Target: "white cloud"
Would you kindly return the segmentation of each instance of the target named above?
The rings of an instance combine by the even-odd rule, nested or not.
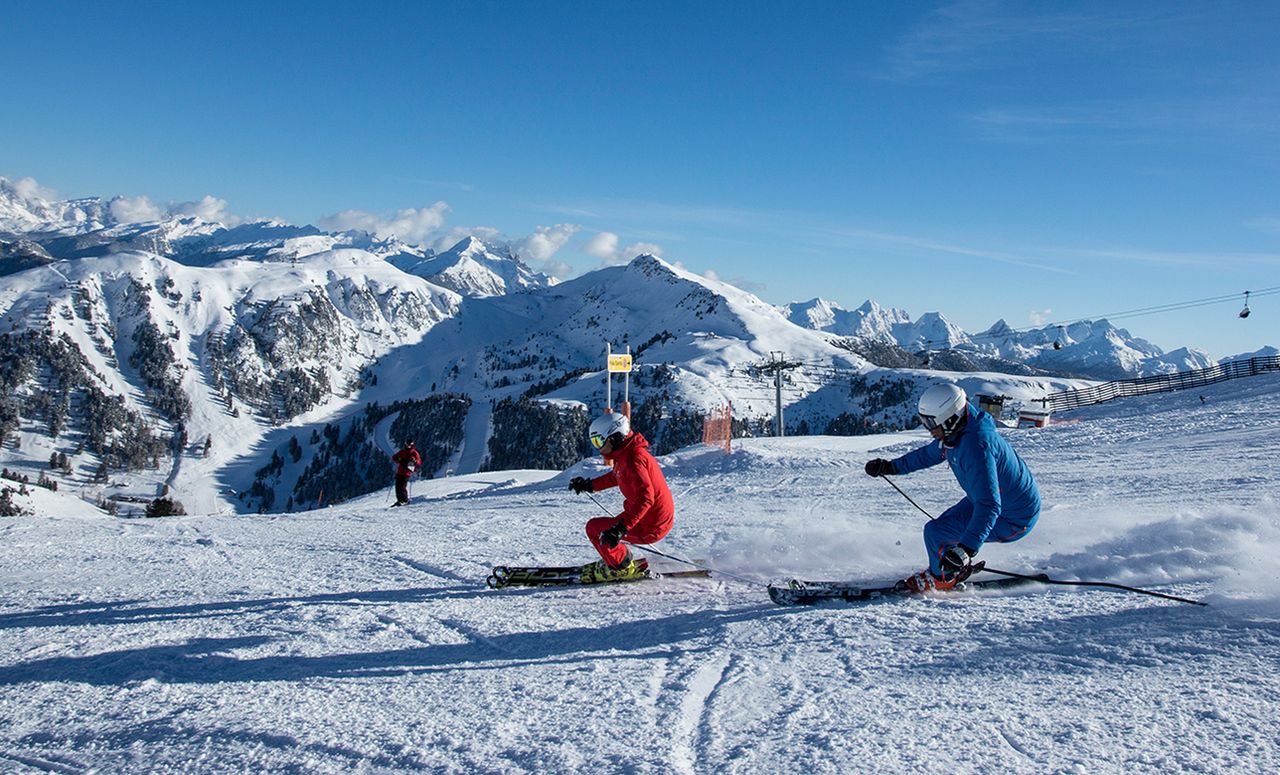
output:
[[[147,196],[130,197],[118,196],[111,199],[108,203],[108,211],[119,224],[130,224],[158,221],[168,217],[183,217],[194,216],[206,221],[234,225],[240,223],[243,219],[226,212],[227,202],[223,199],[207,195],[200,200],[162,205],[156,204]]]
[[[241,219],[226,213],[227,204],[226,200],[207,195],[198,201],[192,202],[186,202],[170,205],[170,214],[194,216],[206,221],[227,223],[232,225]]]
[[[323,229],[333,231],[360,230],[370,233],[381,239],[395,237],[409,244],[422,244],[445,223],[445,215],[450,209],[445,201],[439,201],[429,207],[400,209],[389,215],[381,215],[358,210],[349,210],[321,218],[318,225]]]
[[[628,261],[636,256],[643,254],[649,254],[660,258],[663,254],[663,247],[654,243],[639,242],[628,246],[622,250],[622,255],[625,257],[623,261]]]
[[[634,243],[622,248],[618,248],[619,236],[611,232],[600,232],[591,239],[583,249],[586,253],[601,259],[604,265],[609,266],[624,265],[637,256],[643,254],[650,254],[660,258],[663,254],[663,247],[654,243],[640,242]]]
[[[24,177],[14,181],[10,181],[0,178],[0,182],[5,182],[7,188],[16,194],[21,200],[28,201],[39,200],[54,201],[58,198],[55,190],[40,185],[34,178]]]
[[[581,230],[582,226],[571,224],[557,224],[551,227],[539,226],[533,234],[513,244],[514,251],[523,258],[539,262],[547,262],[563,247],[574,234]]]
[[[588,254],[601,259],[606,262],[611,262],[617,256],[619,239],[617,234],[610,232],[600,232],[590,239],[583,250]]]
[[[109,201],[108,208],[111,215],[118,223],[127,224],[140,223],[161,220],[164,215],[164,211],[146,196],[130,197],[117,196]]]
[[[1029,314],[1029,319],[1032,325],[1038,327],[1046,325],[1052,312],[1052,309],[1047,308],[1042,310],[1032,310]]]

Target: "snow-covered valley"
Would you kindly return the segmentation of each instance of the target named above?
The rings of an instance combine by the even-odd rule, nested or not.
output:
[[[5,770],[68,772],[843,772],[1265,772],[1280,768],[1280,735],[1270,723],[1279,686],[1280,465],[1274,452],[1280,417],[1264,408],[1280,398],[1280,376],[1267,375],[1193,391],[1120,401],[1072,413],[1050,428],[1004,431],[1039,479],[1047,509],[1030,537],[980,553],[993,567],[1141,586],[1209,601],[1207,609],[1114,591],[1058,587],[846,606],[777,608],[765,596],[765,583],[789,577],[888,580],[921,567],[920,514],[889,486],[862,473],[866,458],[923,443],[923,434],[742,440],[732,455],[695,446],[662,458],[677,503],[677,527],[659,548],[676,556],[704,558],[728,575],[588,588],[489,591],[482,582],[492,564],[585,562],[593,557],[581,527],[599,508],[565,489],[569,478],[597,465],[589,460],[565,472],[500,472],[415,482],[411,507],[388,510],[389,491],[303,514],[125,519],[92,513],[1,520],[0,761]],[[934,469],[895,481],[934,514],[961,495],[947,470]]]

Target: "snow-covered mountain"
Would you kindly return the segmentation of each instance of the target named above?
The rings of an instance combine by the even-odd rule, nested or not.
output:
[[[894,332],[896,326],[910,324],[910,317],[904,310],[884,308],[869,299],[854,311],[846,310],[833,303],[821,298],[815,298],[811,301],[786,305],[781,308],[784,315],[792,322],[803,327],[843,336],[859,337],[878,341],[897,342]]]
[[[40,244],[30,240],[20,239],[14,242],[0,241],[0,276],[6,275],[51,263],[55,260]]]
[[[370,364],[390,350],[419,340],[432,326],[456,313],[461,296],[403,273],[366,251],[346,249],[315,253],[292,265],[235,260],[208,267],[189,267],[152,253],[132,252],[54,263],[7,276],[0,292],[0,351],[16,365],[0,377],[5,393],[16,400],[0,412],[0,433],[18,434],[23,450],[41,460],[60,450],[78,455],[76,475],[96,478],[150,461],[151,468],[168,461],[160,479],[197,509],[213,510],[218,502],[216,474],[227,465],[246,459],[272,428],[306,419],[316,412],[325,417],[358,396]]]
[[[74,233],[100,229],[115,223],[109,214],[107,203],[98,198],[58,201],[48,199],[38,185],[29,179],[14,181],[0,176],[0,233],[22,234],[35,232]]]
[[[1220,363],[1227,363],[1242,360],[1248,360],[1257,357],[1274,357],[1280,354],[1280,350],[1272,346],[1267,346],[1253,352],[1234,355],[1221,359]]]
[[[557,283],[556,279],[533,270],[514,255],[499,255],[477,238],[469,235],[444,252],[415,258],[412,254],[404,253],[389,260],[404,271],[428,280],[435,284],[455,291],[465,296],[477,297],[496,296],[514,292],[549,287]]]
[[[704,412],[731,404],[737,434],[769,434],[776,419],[774,373],[779,371],[788,433],[858,434],[911,426],[920,385],[944,378],[972,392],[1004,394],[1011,412],[1022,402],[1087,383],[1061,374],[1131,374],[1136,369],[1166,370],[1199,363],[1195,351],[1165,354],[1103,321],[1058,331],[1016,332],[1001,324],[972,337],[935,312],[912,321],[905,311],[867,302],[852,312],[820,299],[776,309],[751,294],[647,255],[561,283],[529,269],[515,256],[468,237],[443,253],[358,231],[332,232],[270,220],[226,224],[192,213],[133,223],[127,201],[91,199],[51,203],[27,183],[0,182],[0,358],[12,365],[0,372],[0,437],[14,439],[0,459],[40,467],[70,455],[62,474],[88,496],[174,492],[199,511],[309,507],[359,495],[377,486],[393,443],[411,433],[433,440],[428,475],[496,468],[565,467],[580,458],[588,414],[621,402],[625,383],[636,423],[662,453],[700,439]],[[636,357],[629,385],[617,378],[606,397],[605,344]]]
[[[905,310],[887,310],[869,300],[855,311],[846,310],[831,301],[816,299],[782,308],[792,322],[814,329],[898,346],[911,353],[936,355],[948,352],[941,360],[952,363],[974,358],[1002,360],[1053,373],[1066,373],[1094,379],[1120,379],[1204,368],[1216,362],[1202,350],[1182,348],[1167,354],[1151,343],[1111,324],[1106,320],[1076,322],[1066,326],[1049,326],[1027,330],[1015,330],[1001,319],[984,331],[971,335],[949,321],[941,313],[929,312],[913,323]]]

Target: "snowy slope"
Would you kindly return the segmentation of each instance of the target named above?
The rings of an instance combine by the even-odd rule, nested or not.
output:
[[[1273,772],[1280,768],[1280,736],[1270,722],[1279,688],[1280,599],[1273,582],[1280,570],[1280,465],[1273,451],[1280,418],[1256,408],[1280,398],[1280,377],[1266,376],[1224,383],[1197,395],[1175,393],[1096,406],[1047,429],[1007,432],[1040,481],[1047,508],[1034,532],[1018,543],[985,548],[980,556],[998,568],[1142,585],[1211,602],[1200,608],[1107,590],[1043,588],[1000,594],[792,610],[771,606],[761,583],[785,576],[887,579],[921,566],[920,516],[896,491],[860,471],[866,457],[900,452],[924,441],[921,435],[748,440],[730,457],[693,447],[662,460],[678,506],[677,527],[659,548],[675,555],[704,558],[733,576],[546,591],[486,590],[481,580],[494,562],[579,562],[592,557],[580,525],[598,509],[565,489],[569,476],[602,469],[590,462],[565,472],[508,472],[416,483],[411,507],[387,511],[388,493],[306,515],[125,520],[86,513],[0,520],[0,759],[9,770],[69,772],[635,772],[639,773],[1054,772]],[[935,514],[959,495],[948,472],[936,469],[895,481]],[[597,496],[616,508],[616,492]]]
[[[164,333],[177,361],[170,375],[191,399],[192,413],[184,424],[191,441],[215,440],[207,455],[185,454],[166,462],[166,470],[131,472],[121,479],[137,483],[136,494],[154,497],[167,484],[190,510],[205,512],[223,509],[218,478],[222,468],[253,453],[272,423],[240,401],[228,399],[222,381],[232,379],[248,384],[267,384],[289,370],[296,370],[330,389],[318,397],[314,415],[333,413],[356,394],[361,370],[390,349],[418,342],[427,330],[456,311],[460,296],[405,274],[364,250],[320,251],[288,266],[236,260],[209,267],[191,267],[148,253],[126,253],[59,263],[9,276],[0,287],[0,324],[6,330],[37,325],[76,344],[96,373],[96,381],[107,394],[122,396],[130,407],[151,417],[130,358],[135,346],[132,334],[140,326],[152,322]],[[59,445],[29,426],[21,455],[41,465]],[[82,486],[99,461],[90,454],[79,455],[76,481]],[[216,363],[213,342],[220,342],[225,363]],[[170,431],[173,423],[156,416],[154,426]]]

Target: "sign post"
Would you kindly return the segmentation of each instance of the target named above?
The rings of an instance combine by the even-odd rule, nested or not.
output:
[[[633,364],[633,360],[629,344],[625,354],[612,354],[611,346],[607,345],[607,369],[609,376],[609,401],[611,405],[611,378],[613,373],[625,374],[624,385],[624,398],[621,409],[623,414],[629,418],[631,409],[629,399],[629,377]]]

